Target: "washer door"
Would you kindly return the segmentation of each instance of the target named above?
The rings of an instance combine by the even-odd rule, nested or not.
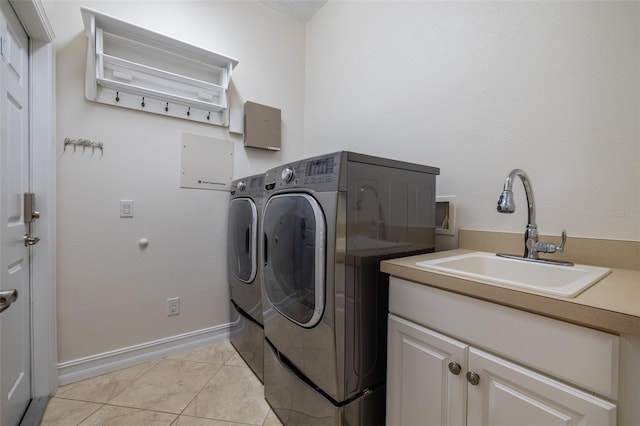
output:
[[[271,197],[266,204],[263,215],[264,251],[263,283],[266,296],[274,308],[288,319],[301,326],[309,328],[317,324],[323,315],[324,304],[325,232],[325,222],[319,203],[308,194],[287,194]]]
[[[255,279],[257,271],[257,233],[258,215],[256,205],[251,199],[245,198],[238,198],[231,200],[229,210],[228,239],[228,263],[229,271],[238,279],[246,283],[250,283]]]

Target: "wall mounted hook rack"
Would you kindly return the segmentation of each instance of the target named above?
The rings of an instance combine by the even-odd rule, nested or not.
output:
[[[87,139],[78,139],[64,138],[64,144],[63,151],[67,151],[66,150],[69,145],[73,146],[74,153],[78,146],[82,147],[83,153],[87,148],[91,148],[92,156],[95,152],[95,150],[100,150],[100,155],[102,158],[104,147],[103,142],[94,142]]]
[[[88,41],[85,80],[85,95],[88,100],[126,108],[227,127],[229,122],[228,90],[232,71],[239,62],[235,59],[189,44],[91,9],[82,7],[81,12]]]

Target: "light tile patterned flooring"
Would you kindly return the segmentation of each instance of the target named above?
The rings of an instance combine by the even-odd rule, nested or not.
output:
[[[240,426],[244,425],[277,426],[281,424],[264,399],[262,385],[228,341],[224,341],[191,351],[157,360],[61,387],[50,401],[43,419],[42,426],[143,426]]]

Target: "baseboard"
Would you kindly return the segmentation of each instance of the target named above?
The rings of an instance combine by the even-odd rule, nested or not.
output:
[[[160,358],[228,339],[230,324],[220,325],[152,341],[69,361],[58,364],[58,386],[76,382]]]

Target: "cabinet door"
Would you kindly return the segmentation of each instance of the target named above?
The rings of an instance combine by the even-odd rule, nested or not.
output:
[[[388,341],[387,402],[386,424],[397,426],[431,425],[462,426],[466,420],[466,382],[464,375],[466,371],[467,345],[443,335],[389,314]],[[456,375],[450,371],[449,363],[457,363],[459,370]],[[451,370],[457,371],[454,365]]]
[[[540,425],[551,426],[560,425],[603,426],[616,424],[616,406],[610,403],[579,390],[474,348],[469,349],[469,372],[478,374],[479,380],[478,385],[468,384],[468,425],[495,425],[512,426]]]

